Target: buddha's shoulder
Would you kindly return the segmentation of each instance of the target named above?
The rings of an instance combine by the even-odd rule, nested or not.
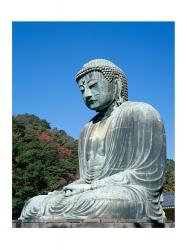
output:
[[[125,102],[121,105],[122,109],[126,109],[137,110],[147,111],[149,110],[155,112],[153,111],[157,111],[156,110],[153,106],[149,104],[144,102],[139,102],[127,101]]]
[[[141,117],[148,116],[151,118],[155,119],[156,118],[160,120],[161,119],[160,116],[159,112],[151,105],[147,103],[141,102],[137,102],[127,101],[123,103],[120,108],[119,112],[122,115],[128,116],[127,115],[133,116],[137,116],[141,118]]]

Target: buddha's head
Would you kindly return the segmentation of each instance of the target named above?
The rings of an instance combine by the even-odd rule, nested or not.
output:
[[[110,61],[102,59],[95,59],[85,64],[82,69],[78,72],[76,76],[76,80],[78,84],[83,97],[84,101],[88,108],[98,111],[102,111],[108,107],[113,103],[114,103],[118,106],[124,102],[128,100],[128,94],[127,81],[125,76],[122,70]]]

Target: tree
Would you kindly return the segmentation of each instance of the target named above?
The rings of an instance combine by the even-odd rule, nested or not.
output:
[[[167,159],[167,163],[166,172],[165,182],[163,191],[166,192],[174,192],[175,190],[175,162],[173,160],[169,159]]]
[[[47,192],[52,191],[57,188],[60,189],[66,184],[73,181],[76,177],[78,166],[77,141],[70,137],[62,130],[52,129],[47,121],[41,119],[34,115],[25,114],[13,117],[13,150],[12,154],[13,162],[12,178],[13,184],[13,204],[12,202],[13,210],[13,218],[16,219],[19,217],[25,201],[36,195],[43,194],[47,194]]]

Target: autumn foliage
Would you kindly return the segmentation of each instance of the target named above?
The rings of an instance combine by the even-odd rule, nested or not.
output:
[[[42,120],[36,116],[27,114],[23,115],[20,115],[13,117],[13,150],[12,154],[13,168],[12,174],[13,184],[13,218],[16,219],[18,218],[25,201],[36,195],[42,194],[46,194],[51,191],[59,189],[78,178],[78,164],[77,141],[70,137],[62,130],[52,129],[46,120]]]
[[[51,142],[55,139],[54,138],[46,133],[47,132],[41,132],[43,133],[39,134],[38,139],[42,142],[47,142],[45,143]]]

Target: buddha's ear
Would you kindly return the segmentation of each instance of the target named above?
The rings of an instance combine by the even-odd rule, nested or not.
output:
[[[119,105],[123,102],[121,94],[122,92],[122,85],[121,80],[117,75],[114,79],[115,93],[115,98],[118,105]]]
[[[116,92],[116,96],[121,96],[122,88],[122,84],[120,78],[117,76],[115,76],[114,81],[115,88]]]

